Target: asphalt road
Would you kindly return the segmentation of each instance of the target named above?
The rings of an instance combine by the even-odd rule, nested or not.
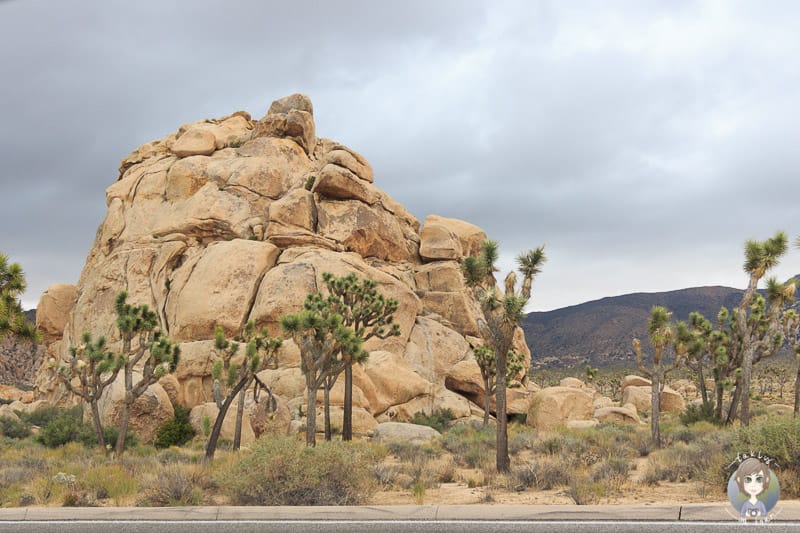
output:
[[[257,532],[297,533],[307,531],[333,533],[366,532],[401,532],[406,533],[429,532],[458,533],[488,532],[492,533],[519,532],[594,532],[598,531],[633,532],[652,530],[669,533],[711,531],[730,531],[732,527],[755,527],[751,525],[740,525],[736,521],[712,522],[660,521],[654,522],[632,521],[544,521],[462,520],[446,521],[402,520],[382,521],[312,520],[270,521],[266,520],[204,521],[124,521],[71,520],[67,521],[36,521],[0,522],[0,529],[4,532],[28,532],[35,531],[45,533],[100,532],[113,531],[117,533],[139,532],[180,533],[231,533]],[[758,531],[767,530],[771,532],[800,532],[800,522],[794,523],[774,523],[758,526]]]

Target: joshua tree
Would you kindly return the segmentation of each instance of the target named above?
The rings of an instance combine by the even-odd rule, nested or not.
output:
[[[474,351],[474,355],[480,369],[484,384],[485,398],[483,426],[488,425],[490,415],[491,401],[491,397],[495,394],[496,388],[496,374],[497,366],[494,351],[486,345],[478,346]],[[524,355],[520,353],[517,353],[512,350],[508,355],[506,381],[507,382],[522,371],[524,367],[523,363]]]
[[[783,329],[787,342],[794,352],[795,362],[795,380],[794,389],[795,395],[794,399],[793,416],[797,417],[800,406],[800,314],[794,309],[788,309],[784,314],[782,318],[782,323]]]
[[[498,294],[494,274],[497,270],[495,264],[498,258],[498,245],[496,241],[488,240],[483,243],[481,255],[466,257],[462,265],[462,270],[466,283],[472,290],[474,296],[480,305],[482,316],[478,321],[478,326],[485,343],[496,355],[496,408],[497,430],[496,465],[498,471],[507,472],[510,468],[508,449],[506,394],[506,383],[508,355],[512,348],[514,334],[522,319],[524,308],[530,298],[533,279],[539,272],[546,259],[543,246],[518,256],[517,260],[519,271],[523,278],[520,292],[515,292],[516,274],[509,274],[505,279],[505,294]]]
[[[115,354],[107,349],[106,340],[103,336],[93,343],[91,333],[85,332],[82,338],[82,344],[70,347],[70,359],[68,365],[58,364],[55,368],[57,376],[68,390],[85,401],[90,407],[93,425],[98,444],[105,453],[109,451],[106,447],[99,410],[99,400],[105,389],[114,382],[120,370],[124,365],[124,358],[119,354]],[[78,382],[73,384],[76,377]]]
[[[249,320],[238,339],[245,343],[244,358],[238,362],[233,360],[239,350],[239,342],[232,342],[225,338],[223,329],[218,325],[215,329],[215,352],[219,358],[212,368],[214,398],[219,411],[210,433],[205,456],[207,461],[213,460],[218,440],[225,417],[234,399],[238,395],[238,401],[234,441],[234,450],[239,449],[241,441],[241,431],[246,391],[255,379],[258,372],[263,369],[275,366],[275,356],[282,343],[282,339],[270,337],[266,329],[256,334],[254,322]],[[226,397],[222,399],[222,381],[225,377]]]
[[[118,318],[116,323],[122,338],[122,350],[121,355],[124,359],[123,369],[125,393],[119,431],[115,449],[115,456],[120,459],[124,452],[131,410],[134,403],[152,384],[165,375],[174,371],[178,363],[180,349],[158,330],[158,315],[146,305],[134,306],[126,303],[127,293],[123,291],[116,297],[115,308]],[[138,368],[141,372],[141,379],[134,384],[134,371]]]
[[[342,359],[347,358],[357,361],[365,359],[368,355],[362,348],[362,340],[349,328],[345,326],[342,316],[333,310],[327,299],[317,293],[308,295],[304,304],[304,309],[301,313],[287,315],[281,318],[281,325],[285,332],[291,336],[299,348],[301,356],[301,368],[305,376],[307,393],[307,403],[306,446],[316,446],[316,396],[318,388],[323,386],[329,375],[343,370]]]
[[[0,253],[0,341],[7,335],[12,334],[18,337],[36,342],[40,341],[40,336],[34,326],[27,321],[18,298],[26,289],[26,282],[22,268],[17,262],[9,264],[7,255]]]
[[[654,350],[652,364],[649,368],[645,367],[640,339],[633,339],[633,346],[636,357],[637,366],[641,372],[651,380],[651,434],[653,442],[656,447],[661,447],[660,432],[660,396],[666,375],[679,366],[686,351],[677,344],[672,344],[676,336],[675,325],[671,323],[671,313],[663,306],[654,306],[651,311],[647,329]],[[672,364],[667,367],[667,351],[674,347],[674,358]]]
[[[350,329],[363,342],[374,337],[382,339],[400,335],[399,325],[393,322],[393,315],[399,306],[397,300],[385,297],[377,291],[377,285],[375,281],[368,279],[361,280],[354,274],[339,278],[327,272],[322,275],[329,293],[327,304],[331,311],[340,315],[344,326]],[[343,367],[345,375],[343,423],[342,432],[342,440],[347,441],[352,440],[352,389],[353,385],[352,364],[363,362],[367,357],[355,361],[352,354],[341,352],[337,358]],[[326,440],[330,440],[329,389],[334,385],[339,373],[333,371],[325,381]],[[360,355],[369,354],[365,351],[361,351]]]
[[[773,279],[769,281],[768,292],[770,311],[766,310],[763,301],[756,291],[759,282],[769,270],[777,266],[781,257],[787,252],[787,235],[779,231],[771,238],[764,241],[748,240],[745,245],[745,257],[744,270],[749,276],[749,282],[739,305],[734,311],[732,318],[741,347],[741,408],[740,418],[743,425],[749,425],[750,414],[749,410],[750,400],[749,396],[752,378],[752,369],[759,352],[776,351],[782,342],[782,337],[775,347],[779,330],[778,321],[781,310],[794,286],[781,286]]]

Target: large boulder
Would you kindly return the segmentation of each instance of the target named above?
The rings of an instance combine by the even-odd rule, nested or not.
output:
[[[526,423],[538,429],[547,429],[559,425],[564,425],[569,421],[593,419],[594,413],[592,396],[580,389],[572,387],[559,387],[546,387],[534,395],[531,401],[527,416]]]
[[[281,330],[280,317],[301,311],[308,294],[326,293],[324,274],[372,279],[383,296],[399,302],[392,320],[399,326],[400,336],[374,336],[364,344],[370,360],[353,369],[353,394],[359,419],[356,431],[369,431],[379,420],[408,419],[416,413],[448,408],[464,420],[482,408],[482,386],[473,361],[472,378],[459,381],[454,369],[465,367],[473,348],[482,344],[478,324],[482,313],[473,293],[465,286],[460,264],[464,257],[478,254],[487,234],[466,221],[430,215],[422,228],[413,214],[375,185],[375,174],[365,156],[337,142],[316,137],[312,103],[305,95],[296,94],[274,101],[263,118],[254,122],[246,111],[186,124],[161,139],[145,143],[126,156],[105,191],[107,210],[76,286],[53,286],[43,297],[38,314],[46,343],[42,356],[53,363],[64,360],[85,331],[107,338],[111,351],[121,347],[115,307],[116,297],[124,290],[131,305],[146,305],[157,314],[159,330],[181,346],[182,357],[175,373],[163,377],[136,409],[132,423],[141,433],[154,429],[168,415],[170,402],[192,408],[212,402],[213,337],[218,326],[232,339],[249,320],[285,340],[277,355],[278,368],[259,372],[285,411],[294,415],[307,399],[298,345]],[[38,367],[33,398],[68,407],[77,401],[56,378],[52,363]],[[531,391],[524,371],[509,390],[508,413],[526,413]],[[280,430],[284,424],[249,400],[245,409],[259,415],[256,432]],[[529,356],[522,329],[516,329],[512,349]],[[334,409],[343,403],[342,382],[331,393]],[[113,419],[118,409],[110,399],[106,418]]]
[[[652,402],[651,394],[652,388],[649,386],[629,386],[624,389],[621,402],[623,405],[629,403],[634,405],[639,412],[651,412]],[[660,395],[660,408],[661,412],[667,412],[680,413],[685,410],[686,403],[683,397],[679,393],[665,386]]]
[[[483,243],[487,238],[485,233],[479,228],[467,222],[456,219],[442,217],[435,215],[431,215],[426,218],[420,234],[421,239],[420,254],[424,260],[432,261],[437,260],[458,260],[464,257],[478,254]]]
[[[393,442],[401,442],[415,444],[423,444],[442,436],[438,431],[428,426],[397,422],[384,422],[377,425],[374,430],[373,441],[380,443]]]
[[[155,438],[158,428],[174,417],[174,410],[166,391],[157,383],[150,386],[133,404],[130,414],[130,423],[129,430],[137,436],[140,442],[147,443],[152,443]],[[125,389],[122,372],[115,381],[103,393],[99,402],[101,421],[104,426],[119,426],[124,405]],[[133,378],[134,385],[141,380],[141,375],[134,371]]]
[[[42,332],[45,341],[53,341],[61,338],[68,321],[69,315],[77,300],[77,289],[75,285],[63,284],[54,284],[42,293],[36,309],[36,327]]]

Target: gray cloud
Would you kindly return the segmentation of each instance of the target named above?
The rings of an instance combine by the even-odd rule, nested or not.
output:
[[[744,285],[740,255],[745,238],[765,238],[780,228],[798,234],[796,198],[800,107],[797,102],[800,6],[793,2],[607,2],[458,1],[385,3],[362,1],[320,2],[153,2],[19,0],[0,2],[0,69],[5,83],[0,84],[0,195],[5,201],[0,220],[0,249],[26,268],[30,288],[23,301],[30,308],[50,282],[75,282],[105,210],[104,189],[115,180],[119,160],[142,143],[164,136],[185,123],[244,109],[259,118],[274,99],[296,91],[312,96],[318,134],[346,143],[368,157],[376,172],[376,182],[422,220],[431,212],[473,221],[503,243],[503,268],[511,268],[514,253],[546,242],[550,260],[537,283],[532,309],[547,309],[618,293],[706,284]],[[778,275],[800,273],[797,249],[792,251]]]

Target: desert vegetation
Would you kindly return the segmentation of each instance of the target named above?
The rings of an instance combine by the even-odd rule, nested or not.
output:
[[[583,504],[647,501],[657,498],[684,501],[710,501],[724,499],[731,460],[740,452],[757,449],[776,460],[783,499],[800,497],[800,421],[790,415],[767,416],[756,406],[750,426],[724,427],[688,416],[666,416],[662,426],[662,449],[656,449],[646,427],[611,423],[583,429],[557,428],[544,432],[513,422],[509,424],[509,451],[513,461],[508,473],[498,473],[494,466],[495,430],[479,422],[452,424],[445,413],[418,417],[417,422],[434,422],[443,430],[441,436],[426,442],[392,441],[379,444],[366,439],[323,441],[315,447],[303,446],[303,435],[270,434],[261,437],[249,447],[234,452],[231,442],[221,441],[216,461],[205,462],[204,435],[175,444],[186,436],[169,423],[162,428],[158,446],[143,445],[129,438],[128,453],[120,462],[98,450],[91,424],[82,423],[79,410],[48,409],[29,414],[21,413],[18,423],[3,422],[0,452],[0,500],[3,506],[47,505],[52,506],[173,506],[206,504],[261,505],[311,505],[530,502],[542,497],[551,502]]]

